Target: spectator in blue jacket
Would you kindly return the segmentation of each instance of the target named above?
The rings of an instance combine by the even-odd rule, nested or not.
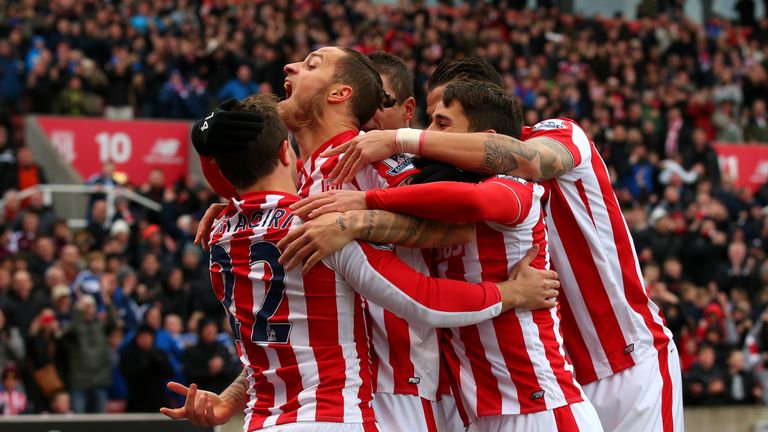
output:
[[[224,85],[218,93],[218,100],[223,101],[232,98],[239,100],[242,100],[251,95],[259,92],[260,86],[252,80],[252,73],[250,67],[247,65],[240,65],[237,71],[237,78],[231,80]]]

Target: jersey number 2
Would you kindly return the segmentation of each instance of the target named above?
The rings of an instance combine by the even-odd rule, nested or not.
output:
[[[251,340],[256,343],[287,343],[289,338],[292,326],[291,322],[277,323],[269,322],[278,309],[285,295],[285,270],[278,260],[280,253],[279,249],[272,243],[264,241],[259,241],[252,244],[250,248],[250,269],[256,264],[263,263],[265,271],[268,269],[271,276],[263,281],[267,287],[262,303],[254,315],[254,323],[251,330]],[[224,290],[222,301],[224,307],[228,313],[230,325],[237,340],[241,340],[240,323],[236,316],[237,309],[234,303],[235,278],[232,261],[228,252],[221,245],[214,245],[211,249],[211,262],[220,265],[223,280]],[[258,298],[254,296],[255,302]]]

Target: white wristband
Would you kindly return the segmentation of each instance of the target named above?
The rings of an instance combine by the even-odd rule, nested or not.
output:
[[[417,129],[407,128],[401,128],[396,130],[396,135],[395,139],[396,143],[396,148],[398,153],[409,153],[415,155],[420,155],[422,138],[425,131]]]

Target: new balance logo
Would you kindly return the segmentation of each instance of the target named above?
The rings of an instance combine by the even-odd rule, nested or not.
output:
[[[533,392],[531,395],[530,400],[532,401],[544,398],[545,392],[544,390],[538,390],[540,391]]]
[[[628,355],[632,353],[634,351],[635,347],[634,348],[634,343],[627,345],[624,349],[624,355]]]
[[[420,382],[420,377],[411,377],[408,379],[408,383],[411,384],[419,384]]]

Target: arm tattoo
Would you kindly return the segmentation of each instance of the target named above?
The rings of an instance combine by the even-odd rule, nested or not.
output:
[[[246,401],[246,397],[248,386],[247,374],[245,368],[239,375],[221,394],[220,397],[224,399],[228,399],[237,405],[244,405]]]
[[[347,228],[345,225],[344,217],[343,216],[339,216],[336,221],[339,226],[341,231],[345,231]]]
[[[538,175],[532,180],[544,180],[562,175],[573,169],[574,160],[572,155],[563,144],[556,140],[548,137],[537,137],[525,142],[506,136],[494,134],[487,134],[485,139],[483,161],[478,168],[479,172],[487,174],[506,173],[513,175],[518,175],[522,173],[516,171],[524,164],[534,163],[538,157]]]
[[[380,243],[395,244],[408,247],[428,248],[461,244],[468,242],[469,225],[459,225],[430,220],[381,210],[367,210],[367,230],[359,236],[365,240]],[[351,217],[363,219],[362,211],[354,211]]]

